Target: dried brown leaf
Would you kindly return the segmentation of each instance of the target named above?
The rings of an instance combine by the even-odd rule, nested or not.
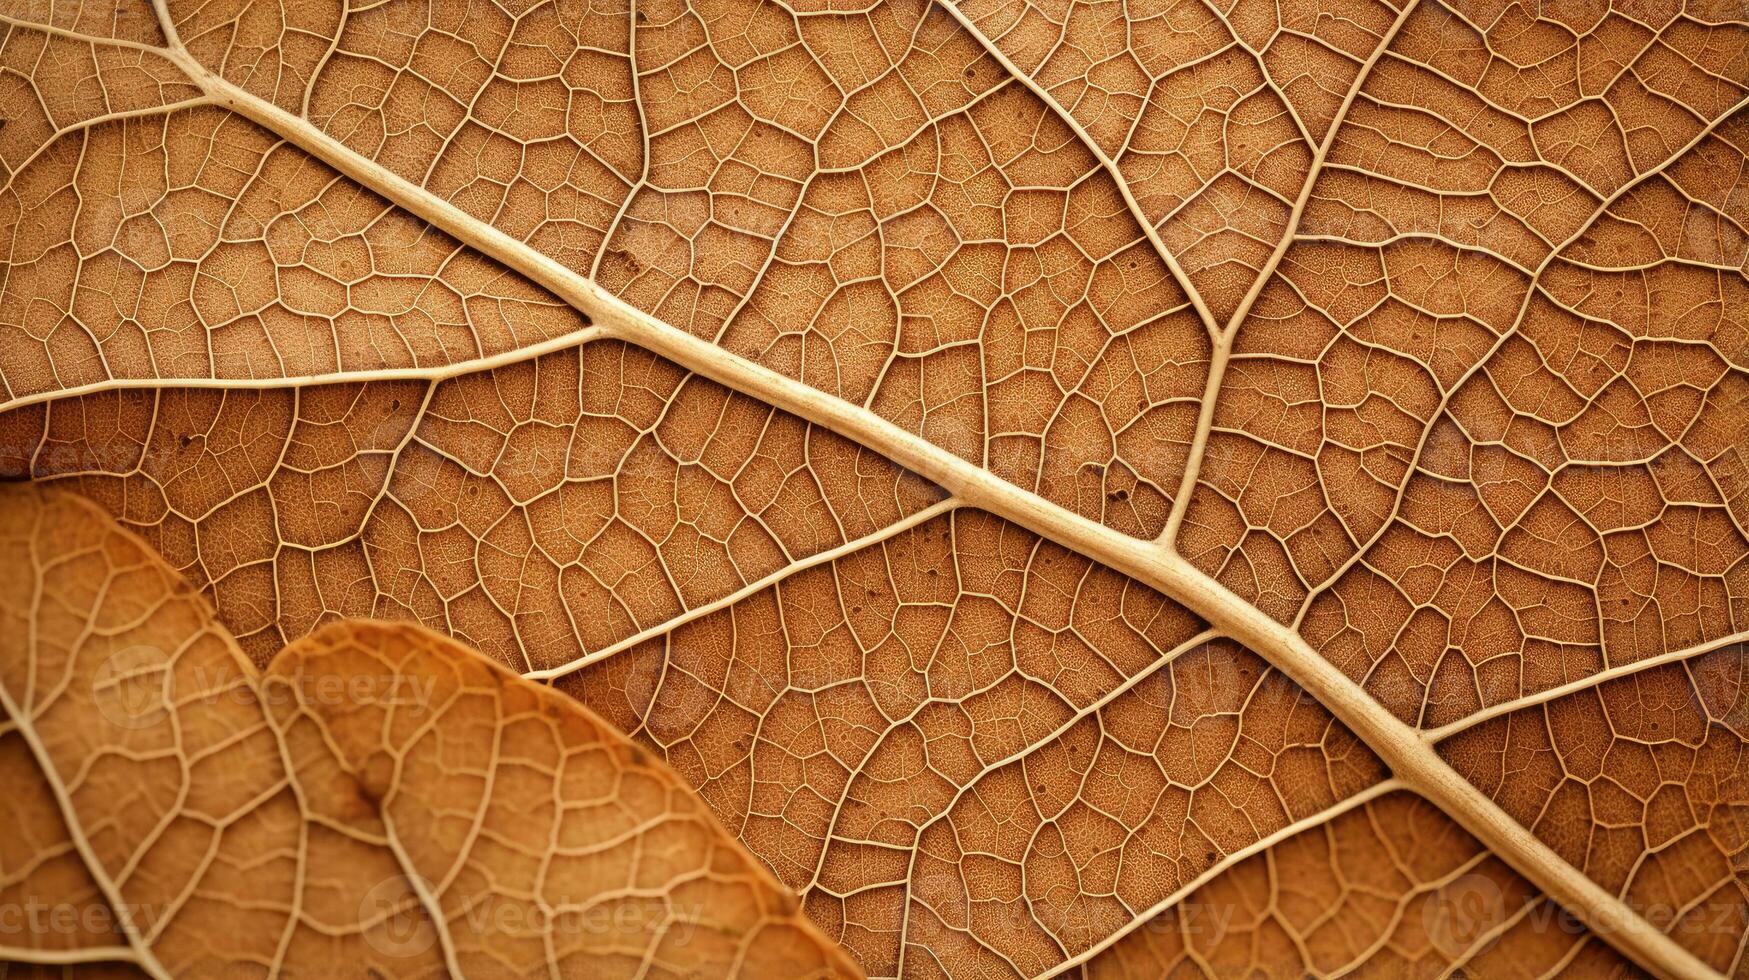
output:
[[[256,664],[342,617],[418,621],[587,703],[667,762],[831,935],[874,975],[1586,972],[1743,973],[1749,920],[1749,753],[1740,695],[1749,618],[1749,29],[1740,4],[1089,0],[890,0],[854,8],[748,0],[522,3],[25,2],[0,10],[0,468],[80,492],[139,534],[199,591]],[[40,830],[0,858],[55,869],[68,895],[92,893],[71,854]]]
[[[549,975],[549,971],[819,977],[860,973],[799,911],[797,900],[726,834],[677,775],[572,700],[514,676],[447,639],[414,626],[349,621],[329,626],[280,652],[263,675],[246,660],[203,598],[188,589],[145,545],[84,499],[56,491],[9,487],[0,510],[0,620],[9,639],[0,672],[0,756],[22,835],[0,855],[10,909],[29,909],[34,924],[8,936],[8,953],[50,961],[121,959],[153,975]]]

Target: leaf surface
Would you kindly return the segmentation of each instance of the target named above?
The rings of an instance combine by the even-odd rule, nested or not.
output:
[[[3,12],[0,204],[0,463],[8,474],[77,491],[135,531],[201,593],[255,665],[341,618],[416,621],[585,703],[667,764],[872,976],[1451,971],[1740,973],[1749,911],[1740,679],[1749,633],[1749,128],[1749,27],[1733,4],[1225,3],[890,0],[856,9],[746,1],[489,4],[25,3]]]
[[[849,975],[855,968],[800,915],[795,899],[729,838],[677,776],[570,699],[515,677],[451,641],[417,627],[363,622],[336,623],[284,650],[261,674],[243,656],[203,598],[189,590],[143,543],[81,497],[14,486],[5,491],[0,612],[10,641],[0,684],[7,782],[29,835],[8,846],[7,889],[46,926],[16,930],[55,961],[120,960],[155,975],[233,976],[281,971],[441,976],[449,972],[545,975],[548,970],[647,970],[656,974]]]

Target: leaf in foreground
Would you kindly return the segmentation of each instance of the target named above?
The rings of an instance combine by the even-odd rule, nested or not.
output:
[[[0,762],[21,841],[0,853],[7,898],[39,912],[38,926],[6,937],[6,955],[30,962],[120,961],[162,976],[240,976],[281,970],[304,975],[547,975],[550,970],[654,975],[838,976],[860,972],[799,913],[795,899],[721,830],[700,801],[671,771],[570,699],[518,678],[455,643],[411,625],[336,623],[287,648],[260,674],[206,605],[136,538],[83,500],[63,493],[16,486],[0,491],[0,625],[8,654],[0,660]]]
[[[202,591],[256,662],[338,614],[415,619],[562,684],[661,753],[871,972],[1094,970],[1140,947],[1218,973],[1268,949],[1317,971],[1413,963],[1555,971],[1601,956],[1501,883],[1499,932],[1431,958],[1403,929],[1418,902],[1468,894],[1391,841],[1427,840],[1453,860],[1470,853],[1433,808],[1394,804],[1400,779],[1655,970],[1740,972],[1749,908],[1743,683],[1746,581],[1749,35],[1738,3],[1505,6],[1461,0],[1386,3],[1076,4],[900,0],[840,11],[727,1],[492,5],[168,2],[22,8],[0,44],[0,96],[23,107],[1,132],[0,376],[9,400],[5,467],[76,486],[142,534]],[[1272,913],[1172,951],[1152,926],[1184,934],[1186,890]],[[1276,881],[1302,867],[1382,902],[1324,900],[1310,917]],[[1392,862],[1292,858],[1318,837],[1377,840]],[[1094,763],[1045,764],[1097,741]]]

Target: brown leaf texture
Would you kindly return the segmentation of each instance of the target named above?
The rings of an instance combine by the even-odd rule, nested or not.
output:
[[[1606,946],[1573,925],[1549,927],[1566,915],[1440,814],[1412,795],[1397,792],[1369,802],[1246,860],[1091,960],[1080,973],[1087,980],[1170,976],[1199,973],[1280,977],[1344,975],[1529,977],[1556,974],[1599,977],[1636,976],[1640,973]]]
[[[1251,654],[1200,629],[1198,622],[1163,597],[987,515],[964,512],[936,519],[872,548],[795,576],[733,608],[565,679],[561,686],[663,753],[741,837],[876,976],[956,970],[1036,975],[1079,955],[1229,856],[1382,780],[1381,763],[1321,707]]]
[[[715,604],[795,563],[879,533],[940,501],[941,491],[848,441],[622,343],[606,341],[436,383],[408,379],[245,391],[105,392],[23,409],[2,417],[16,473],[73,483],[135,527],[178,571],[211,594],[227,625],[259,664],[327,618],[414,618],[494,655],[519,671],[554,668]]]
[[[206,603],[131,534],[85,500],[56,491],[13,486],[5,491],[0,611],[9,640],[0,684],[7,786],[22,834],[0,872],[18,906],[57,928],[7,930],[61,962],[121,960],[154,975],[497,975],[644,971],[643,975],[848,976],[859,971],[800,914],[796,900],[726,834],[677,776],[570,699],[509,674],[448,639],[410,625],[335,623],[287,648],[260,674],[243,656]]]
[[[26,557],[0,564],[15,597],[0,763],[19,773],[14,840],[0,841],[0,960],[50,970],[604,974],[865,972],[878,977],[1749,975],[1749,23],[1740,2],[1665,0],[1530,5],[1506,0],[883,0],[857,5],[738,0],[385,0],[0,0],[0,475],[48,489],[7,491],[0,515]],[[205,698],[170,703],[171,728],[99,742],[105,705],[187,662]],[[167,669],[99,678],[99,662],[135,631],[190,638]],[[51,934],[7,928],[6,913],[38,898],[106,913]],[[384,705],[370,679],[442,696],[421,724]],[[636,938],[603,946],[593,882]],[[306,678],[362,679],[367,697],[315,700]],[[359,915],[360,888],[386,880],[377,917]]]

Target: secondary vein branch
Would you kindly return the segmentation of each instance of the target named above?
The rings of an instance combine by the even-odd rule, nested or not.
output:
[[[359,183],[553,292],[592,319],[604,332],[636,344],[697,373],[843,435],[938,483],[967,505],[993,512],[1166,593],[1271,662],[1314,696],[1380,755],[1401,781],[1437,805],[1539,887],[1584,919],[1606,940],[1650,969],[1668,976],[1715,976],[1698,958],[1571,865],[1443,761],[1418,732],[1396,718],[1290,628],[1269,617],[1160,544],[1131,537],[1044,500],[861,407],[823,393],[638,310],[589,279],[348,148],[309,121],[258,98],[212,74],[185,52],[171,54],[213,99],[287,139]]]

